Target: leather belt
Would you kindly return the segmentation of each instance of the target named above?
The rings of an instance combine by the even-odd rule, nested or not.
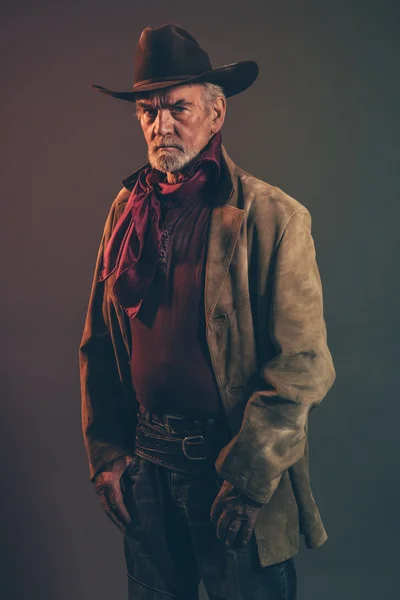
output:
[[[135,452],[140,456],[167,467],[183,471],[191,471],[200,468],[202,464],[206,465],[215,460],[220,450],[229,440],[227,428],[223,426],[225,422],[222,418],[208,418],[192,419],[178,415],[156,415],[140,407],[138,414],[138,421],[136,431]]]
[[[170,414],[158,415],[145,409],[140,404],[139,411],[140,419],[146,423],[160,425],[170,434],[178,434],[182,432],[204,431],[207,432],[212,430],[217,424],[222,423],[223,416],[196,418],[191,418],[180,415],[174,415]]]
[[[179,438],[174,439],[163,436],[159,436],[140,425],[138,426],[136,440],[136,447],[157,452],[160,455],[167,455],[170,457],[183,455],[190,460],[206,460],[209,456],[210,445],[203,435],[187,436],[181,439]]]

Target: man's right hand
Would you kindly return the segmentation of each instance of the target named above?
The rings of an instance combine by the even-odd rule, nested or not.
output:
[[[131,520],[129,513],[124,503],[123,495],[121,487],[121,478],[127,468],[133,460],[132,456],[128,455],[116,459],[104,467],[96,476],[94,480],[95,489],[100,498],[101,504],[103,509],[107,515],[123,534]]]

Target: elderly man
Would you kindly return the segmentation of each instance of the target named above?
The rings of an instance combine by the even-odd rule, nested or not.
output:
[[[279,189],[245,172],[231,160],[220,140],[227,98],[248,88],[257,77],[257,63],[246,61],[213,69],[207,54],[186,30],[172,23],[142,32],[135,57],[134,84],[130,92],[118,92],[95,86],[103,93],[134,103],[148,149],[148,163],[123,180],[123,187],[112,204],[99,250],[80,352],[83,433],[89,459],[90,475],[106,514],[123,533],[130,599],[157,600],[168,597],[195,600],[201,579],[211,600],[293,600],[296,596],[296,573],[294,561],[302,534],[309,549],[322,545],[327,536],[310,488],[307,455],[307,421],[309,411],[320,403],[335,380],[335,371],[327,343],[320,279],[311,232],[311,216],[306,207]]]

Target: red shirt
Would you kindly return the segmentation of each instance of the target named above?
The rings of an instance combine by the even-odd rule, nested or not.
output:
[[[210,360],[205,333],[204,292],[204,279],[208,231],[212,207],[210,192],[203,191],[192,197],[179,201],[165,201],[160,197],[164,228],[158,264],[158,269],[136,318],[131,319],[132,349],[131,361],[132,381],[138,400],[145,408],[158,414],[169,413],[194,417],[219,414],[223,410],[221,399]]]

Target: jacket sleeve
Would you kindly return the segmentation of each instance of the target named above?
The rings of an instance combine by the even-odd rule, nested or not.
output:
[[[277,245],[272,276],[273,280],[268,334],[272,340],[277,353],[261,367],[261,383],[251,395],[246,406],[240,430],[222,450],[215,465],[218,474],[237,487],[254,500],[264,503],[269,501],[278,485],[284,471],[297,462],[305,452],[308,411],[320,403],[334,382],[336,375],[331,355],[327,345],[327,333],[323,313],[323,301],[321,281],[316,261],[314,242],[311,233],[311,216],[307,208],[302,206],[290,218]]]
[[[112,334],[112,323],[117,324],[118,320],[112,303],[107,300],[105,292],[105,281],[98,281],[103,263],[103,252],[117,219],[118,195],[107,218],[98,252],[84,328],[79,348],[79,362],[81,393],[81,418],[83,435],[89,462],[90,478],[93,482],[95,476],[106,464],[119,457],[132,453],[127,443],[128,435],[124,414],[125,393],[115,351],[115,338]]]

